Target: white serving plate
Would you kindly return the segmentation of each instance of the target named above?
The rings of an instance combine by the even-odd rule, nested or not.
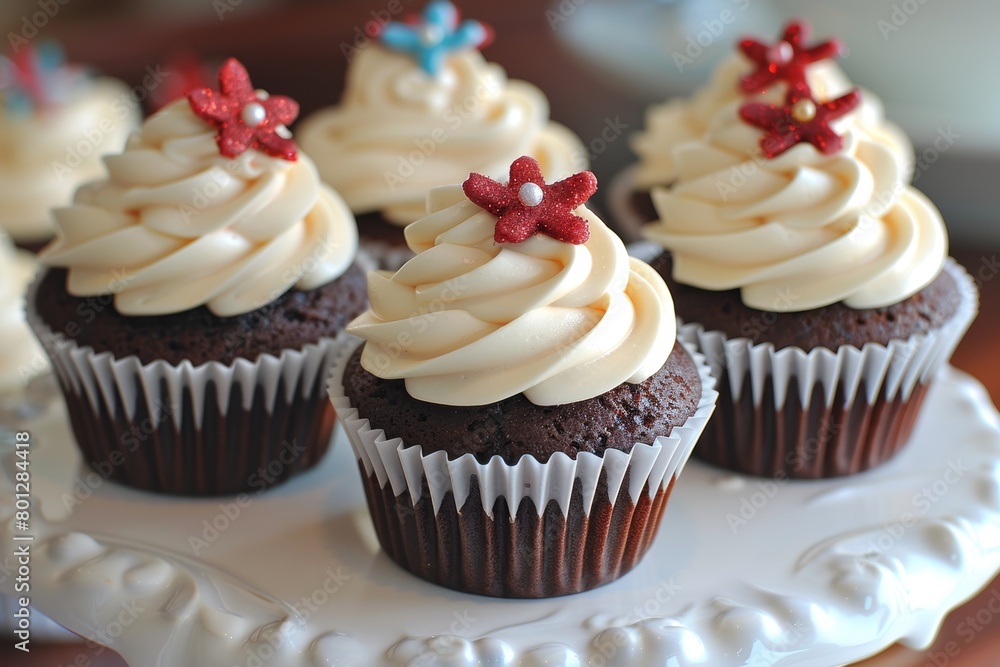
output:
[[[910,446],[898,458],[869,473],[837,481],[778,483],[731,475],[692,461],[677,484],[657,540],[640,567],[616,583],[580,595],[539,601],[500,600],[461,594],[430,585],[404,572],[380,552],[367,514],[355,462],[342,434],[320,467],[281,487],[241,499],[190,500],[153,495],[117,486],[80,465],[59,400],[22,424],[32,436],[31,605],[72,631],[110,646],[134,666],[151,667],[210,665],[457,667],[668,667],[749,665],[830,667],[862,660],[898,642],[917,648],[928,647],[945,615],[988,583],[1000,568],[1000,417],[979,383],[950,367],[936,380]],[[0,444],[0,554],[12,564],[13,527],[13,445]],[[0,592],[13,594],[15,578],[0,571]]]

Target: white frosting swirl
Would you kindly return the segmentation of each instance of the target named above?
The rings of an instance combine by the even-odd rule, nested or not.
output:
[[[710,290],[740,289],[745,305],[768,311],[801,311],[840,302],[857,309],[886,306],[903,300],[930,283],[940,271],[947,254],[947,236],[939,213],[927,199],[908,185],[911,161],[901,156],[895,128],[881,121],[881,110],[872,102],[832,123],[835,130],[845,138],[842,151],[825,156],[808,143],[800,143],[773,159],[762,158],[759,145],[764,132],[741,120],[737,112],[745,100],[737,98],[719,107],[699,138],[676,145],[672,152],[677,180],[670,189],[654,188],[652,194],[660,220],[644,228],[644,235],[672,251],[674,278],[679,282]],[[843,87],[816,88],[815,94],[820,101],[843,93]]]
[[[313,163],[304,155],[292,163],[251,149],[232,160],[221,156],[216,142],[216,130],[193,114],[187,99],[177,100],[152,117],[129,139],[124,153],[105,158],[109,178],[80,188],[73,206],[55,211],[59,237],[41,256],[45,264],[69,268],[67,289],[76,297],[115,293],[115,308],[123,315],[155,315],[179,312],[204,305],[221,318],[258,309],[294,286],[308,291],[341,275],[352,262],[357,248],[357,229],[351,212],[337,194],[321,183]]]
[[[780,81],[764,92],[746,96],[738,88],[739,80],[756,66],[741,54],[734,54],[720,64],[707,85],[688,98],[673,99],[651,107],[646,111],[645,130],[631,137],[632,148],[641,157],[635,172],[637,188],[648,189],[656,185],[670,185],[677,177],[676,152],[682,144],[700,139],[719,112],[738,101],[757,101],[779,104],[784,100],[788,85]],[[881,103],[877,97],[868,91],[862,91],[862,103],[855,112],[855,126],[864,130],[871,139],[888,147],[906,174],[906,182],[912,177],[913,146],[899,127],[885,120]],[[853,87],[841,68],[832,60],[826,59],[809,65],[806,69],[807,82],[818,99],[831,99],[849,92]]]
[[[549,121],[549,104],[541,90],[526,82],[507,79],[502,67],[485,61],[479,51],[471,50],[450,55],[438,76],[428,76],[411,57],[373,45],[358,53],[352,61],[342,102],[338,107],[322,110],[305,119],[298,133],[301,146],[316,162],[324,180],[338,190],[357,214],[380,210],[385,218],[403,226],[425,215],[427,192],[434,187],[461,182],[473,171],[497,178],[505,176],[511,162],[522,154],[537,158],[547,179],[558,179],[587,168],[586,151],[577,137],[565,127]]]
[[[25,320],[24,309],[24,298],[27,287],[35,275],[38,265],[30,253],[17,251],[6,236],[0,232],[0,342],[0,393],[14,392],[24,387],[27,381],[49,368],[47,359]]]
[[[121,149],[130,131],[139,124],[141,116],[138,102],[133,99],[124,84],[112,79],[98,79],[85,86],[83,92],[68,104],[28,116],[7,114],[0,117],[0,227],[20,242],[39,242],[50,238],[54,233],[51,215],[52,208],[69,204],[77,187],[102,175],[101,156]]]
[[[537,235],[520,244],[495,244],[493,237],[497,218],[468,200],[459,186],[434,189],[429,196],[430,215],[406,227],[407,242],[417,255],[394,274],[382,271],[369,274],[371,309],[357,318],[347,330],[367,340],[361,361],[365,368],[382,379],[404,379],[413,398],[446,405],[486,405],[520,393],[538,405],[564,404],[595,397],[625,382],[639,383],[661,369],[673,347],[676,331],[672,299],[663,281],[648,265],[628,257],[622,241],[583,205],[575,211],[589,222],[591,234],[586,244],[574,245]]]

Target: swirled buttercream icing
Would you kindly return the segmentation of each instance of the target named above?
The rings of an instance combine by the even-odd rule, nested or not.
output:
[[[768,160],[760,151],[764,131],[741,119],[739,111],[751,102],[781,106],[787,83],[779,82],[762,95],[739,96],[736,83],[742,69],[729,62],[690,107],[704,127],[688,126],[692,133],[672,146],[670,167],[675,180],[669,188],[654,187],[651,194],[660,220],[645,226],[644,235],[673,252],[673,276],[678,282],[709,290],[740,289],[743,302],[752,308],[771,311],[802,311],[841,302],[858,309],[886,306],[904,300],[931,282],[942,268],[947,254],[947,236],[939,211],[921,194],[910,186],[912,155],[908,143],[895,127],[882,120],[881,108],[870,94],[862,93],[860,106],[830,124],[842,141],[842,149],[824,154],[808,143],[800,143]],[[821,103],[850,91],[827,60],[807,66],[807,82],[815,99]],[[720,85],[733,91],[731,95],[720,92]]]
[[[40,256],[44,264],[68,268],[67,290],[76,297],[113,293],[115,308],[123,315],[153,315],[174,313],[205,305],[218,317],[232,316],[260,308],[292,287],[308,291],[340,276],[353,261],[357,246],[357,231],[352,213],[338,195],[322,183],[313,163],[303,155],[293,162],[250,149],[232,159],[221,156],[214,128],[195,115],[188,101],[182,98],[148,119],[129,139],[123,153],[106,157],[107,179],[80,188],[71,207],[55,210],[58,237]]]
[[[101,156],[121,149],[128,135],[140,121],[140,104],[123,84],[113,79],[98,79],[81,86],[80,92],[64,104],[33,113],[0,112],[0,227],[20,242],[42,242],[54,235],[51,208],[70,204],[75,190],[82,184],[102,176]]]
[[[317,112],[305,120],[297,133],[300,145],[315,161],[324,180],[340,192],[356,214],[379,210],[385,218],[403,226],[425,215],[427,191],[442,184],[461,182],[472,170],[493,177],[503,176],[514,158],[527,154],[538,160],[547,178],[560,178],[587,167],[586,151],[578,138],[564,126],[550,121],[548,100],[538,88],[521,80],[508,80],[502,67],[486,61],[478,51],[468,50],[450,54],[435,77],[424,72],[412,58],[374,44],[357,53],[350,66],[345,93],[339,106]]]
[[[645,190],[657,185],[669,185],[678,178],[677,152],[683,144],[700,140],[722,109],[751,100],[777,104],[783,100],[787,90],[786,82],[778,82],[763,92],[747,96],[738,89],[739,80],[753,69],[753,64],[741,54],[734,54],[723,61],[715,71],[707,85],[697,91],[689,98],[677,98],[651,107],[646,111],[645,130],[631,137],[631,146],[640,158],[636,171],[636,186]],[[854,127],[872,140],[887,147],[907,175],[905,180],[910,181],[914,159],[912,144],[899,127],[885,119],[882,104],[871,92],[862,91],[862,102],[854,114]],[[806,81],[816,96],[822,99],[833,99],[850,91],[853,87],[841,68],[833,60],[822,60],[805,66]]]
[[[565,404],[597,396],[624,382],[639,383],[661,369],[674,343],[676,330],[672,299],[662,279],[644,262],[629,258],[620,239],[583,205],[574,211],[589,224],[589,240],[576,245],[537,234],[520,243],[494,243],[496,216],[470,201],[459,186],[434,189],[429,196],[429,215],[405,228],[407,243],[417,255],[396,272],[372,272],[369,277],[370,309],[349,325],[348,330],[366,340],[361,363],[369,372],[386,379],[404,379],[411,397],[445,405],[486,405],[520,393],[538,405]]]
[[[31,254],[16,250],[4,234],[0,231],[0,340],[3,344],[0,348],[0,393],[14,392],[23,387],[27,381],[47,368],[49,363],[25,320],[24,307],[25,292],[37,269],[37,263]]]

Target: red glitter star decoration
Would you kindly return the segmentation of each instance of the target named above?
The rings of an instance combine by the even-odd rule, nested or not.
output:
[[[786,26],[781,39],[777,44],[771,45],[749,38],[740,41],[739,47],[747,57],[756,63],[758,69],[742,78],[739,85],[742,92],[749,94],[765,90],[776,81],[785,80],[792,84],[804,81],[806,66],[817,61],[837,56],[841,50],[841,44],[836,40],[829,40],[808,48],[802,47],[802,41],[807,37],[809,30],[807,25],[800,21],[792,21]]]
[[[741,107],[739,112],[743,121],[767,131],[760,143],[765,158],[774,158],[798,143],[808,141],[826,156],[841,150],[843,144],[842,137],[834,132],[829,123],[855,109],[861,101],[860,92],[856,89],[838,98],[822,103],[817,103],[806,84],[802,83],[791,88],[782,107],[753,102]]]
[[[523,156],[511,163],[509,183],[501,183],[474,172],[463,184],[464,193],[472,202],[500,218],[495,225],[494,240],[498,243],[519,243],[539,233],[547,235],[557,240],[573,244],[583,244],[590,238],[590,232],[587,221],[572,212],[594,195],[597,185],[596,177],[589,171],[581,172],[550,185],[545,184],[538,162],[534,158]]]
[[[297,149],[285,126],[294,121],[300,109],[297,102],[286,96],[259,96],[252,85],[245,67],[236,59],[230,57],[219,71],[219,92],[206,88],[188,92],[187,97],[195,114],[218,129],[217,141],[221,155],[233,159],[250,148],[258,149],[272,156],[292,161],[297,159]]]

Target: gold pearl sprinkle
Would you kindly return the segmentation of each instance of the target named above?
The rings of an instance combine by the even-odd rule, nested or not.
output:
[[[809,99],[802,99],[795,103],[792,108],[792,117],[799,122],[807,122],[812,120],[815,118],[817,109],[815,103]]]

